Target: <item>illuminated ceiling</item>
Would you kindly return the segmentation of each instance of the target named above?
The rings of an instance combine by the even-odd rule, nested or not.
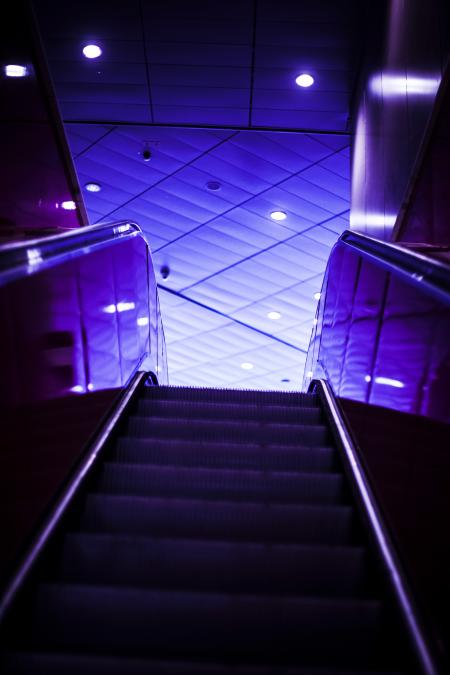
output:
[[[158,276],[171,384],[182,384],[289,389],[299,387],[320,285],[329,251],[340,232],[348,226],[349,197],[349,107],[356,76],[358,55],[355,3],[323,1],[157,2],[57,3],[53,0],[35,2],[57,95],[81,184],[99,183],[101,191],[84,193],[91,222],[124,219],[137,220],[149,239]],[[86,60],[80,52],[88,42],[100,45],[103,53],[98,59]],[[316,80],[309,90],[296,86],[295,77],[306,71]],[[286,220],[274,221],[269,215],[276,210],[286,213]],[[171,271],[165,280],[158,270],[165,266]],[[276,311],[282,316],[272,320],[267,313]]]

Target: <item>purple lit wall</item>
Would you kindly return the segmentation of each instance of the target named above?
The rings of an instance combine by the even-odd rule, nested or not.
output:
[[[0,110],[0,141],[2,149],[2,165],[0,185],[0,237],[2,241],[22,238],[28,234],[39,234],[59,228],[68,229],[87,224],[87,217],[76,177],[46,65],[32,17],[19,2],[6,20],[2,20],[0,31],[0,98],[2,103]],[[11,70],[5,69],[8,65],[22,66],[24,77],[10,76]]]
[[[352,160],[352,197],[351,228],[375,237],[389,240],[408,189],[411,176],[416,169],[416,163],[442,77],[449,49],[449,20],[450,6],[444,0],[386,0],[386,2],[370,3],[367,24],[370,28],[354,116],[354,140]]]
[[[442,84],[442,91],[437,104],[436,119],[416,179],[411,187],[411,193],[407,203],[406,208],[398,228],[396,239],[405,242],[420,242],[446,248],[450,247],[450,206],[449,201],[450,169],[450,70],[448,67],[446,77]]]

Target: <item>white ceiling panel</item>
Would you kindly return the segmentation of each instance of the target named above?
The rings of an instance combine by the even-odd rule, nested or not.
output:
[[[67,0],[64,6],[54,0],[34,0],[45,46],[81,185],[98,182],[102,191],[83,193],[91,222],[131,219],[139,223],[150,243],[158,282],[172,384],[292,390],[300,387],[306,352],[326,262],[338,235],[348,226],[349,197],[349,104],[355,82],[360,40],[355,27],[361,7],[357,0],[257,0],[229,0],[225,3],[202,0],[118,0],[112,4],[102,0]],[[81,46],[94,38],[102,44],[103,56],[92,62],[81,57]],[[304,71],[313,73],[315,84],[309,91],[295,86],[295,76]],[[276,222],[269,217],[273,210],[285,211],[286,220]],[[159,271],[164,264],[171,270],[164,281]],[[274,310],[281,318],[272,321],[267,315]],[[150,150],[151,161],[144,161],[143,150]],[[254,366],[247,371],[240,366],[247,361]]]

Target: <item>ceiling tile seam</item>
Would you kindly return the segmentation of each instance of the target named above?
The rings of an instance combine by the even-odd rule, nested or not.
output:
[[[258,193],[233,206],[229,209],[215,216],[211,219],[200,224],[191,230],[186,232],[153,251],[154,254],[177,242],[196,231],[220,218],[225,216],[233,210],[240,208],[245,204],[273,189],[280,186],[287,181],[298,176],[305,171],[338,154],[341,150],[332,152],[328,155],[312,163],[287,177],[282,179],[278,182],[265,188]],[[336,214],[332,217],[337,217]],[[106,217],[112,214],[108,214]]]
[[[234,310],[233,309],[233,313],[243,312],[251,307],[267,302],[273,298],[276,298],[280,295],[289,291],[298,286],[309,283],[317,279],[322,282],[324,274],[322,271],[307,278],[302,281],[297,281],[294,283],[287,286],[281,290],[276,291],[263,296],[257,300],[253,300],[246,305],[244,305],[238,309]],[[232,316],[232,314],[226,314],[226,316]],[[311,319],[306,319],[305,323],[310,320]]]
[[[221,316],[232,322],[282,344],[306,355],[307,351],[293,344],[283,340],[252,325],[239,320],[225,313],[206,304],[189,297],[173,289],[158,284],[158,289],[163,290],[198,306]]]
[[[262,297],[257,300],[253,300],[247,304],[234,311],[237,312],[243,311],[253,306],[266,302],[272,298],[274,298],[296,287],[313,281],[318,278],[322,279],[325,273],[321,272],[308,277],[302,281],[297,281],[291,285],[287,286],[280,291],[278,290],[273,293],[268,294]],[[232,315],[225,314],[232,318]],[[186,298],[190,299],[187,295]]]
[[[339,194],[335,192],[332,192],[330,189],[323,187],[313,180],[311,180],[305,177],[301,178],[310,185],[314,186],[325,192],[329,193],[328,194],[338,198],[345,201],[350,202],[350,200],[343,197]],[[323,167],[325,171],[330,171],[324,167]],[[348,180],[349,186],[350,188],[350,180]],[[342,180],[347,180],[343,178],[342,178]],[[338,174],[333,174],[336,175]]]
[[[183,293],[229,270],[238,266],[243,263],[253,259],[281,245],[286,244],[291,240],[317,227],[324,225],[324,223],[328,222],[349,212],[349,208],[337,214],[331,216],[323,221],[314,224],[301,232],[297,232],[282,240],[270,245],[251,254],[215,272],[204,278],[199,280],[188,286],[181,288],[179,292]],[[311,254],[310,256],[322,262],[320,258]]]
[[[305,135],[310,138],[310,139],[319,143],[324,146],[324,147],[329,148],[329,146],[321,140],[321,139],[319,134],[317,138],[315,138],[315,133],[313,136],[313,132],[309,132],[305,133]],[[347,143],[347,144],[337,150],[335,154],[337,154],[350,147],[350,143]],[[350,136],[349,132],[346,132],[341,135],[345,135]]]
[[[158,186],[166,180],[171,178],[184,169],[208,154],[210,152],[228,141],[229,139],[234,137],[239,132],[235,132],[226,138],[221,140],[207,150],[203,151],[191,160],[185,163],[169,174],[165,175],[164,177],[142,191],[110,212],[102,216],[106,218],[112,215],[117,211],[126,206],[136,199],[141,198],[145,193]],[[158,249],[152,253],[156,253]]]
[[[142,3],[142,0],[139,0],[138,7],[139,5],[139,16],[141,28],[141,32],[143,45],[143,49],[145,62],[146,80],[148,92],[149,105],[150,117],[152,123],[154,120],[153,102],[151,86],[151,68],[148,56],[147,47],[147,43],[145,34],[144,19]]]
[[[298,127],[283,127],[260,125],[255,125],[251,127],[243,125],[206,124],[196,123],[168,123],[156,122],[152,123],[146,122],[125,122],[118,120],[93,120],[64,118],[64,123],[69,124],[91,126],[104,126],[129,127],[133,128],[138,127],[151,127],[175,129],[188,129],[220,131],[238,131],[271,132],[293,134],[291,133],[319,136],[333,136],[350,138],[351,133],[347,131],[329,129],[329,130]]]
[[[252,125],[253,103],[254,87],[255,62],[256,56],[256,34],[257,16],[258,0],[254,0],[253,5],[253,14],[252,37],[252,48],[251,61],[250,76],[249,99],[248,126],[251,127]]]
[[[94,147],[111,133],[115,130],[114,126],[109,129],[100,137],[91,143],[85,148],[80,152],[78,154],[74,155],[74,159],[76,159],[80,158],[83,154],[87,152]]]

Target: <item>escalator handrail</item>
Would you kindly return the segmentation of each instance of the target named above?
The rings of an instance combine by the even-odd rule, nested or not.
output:
[[[110,223],[103,223],[62,232],[52,235],[24,241],[8,243],[0,246],[0,286],[20,278],[41,270],[123,240],[138,236],[144,237],[142,231],[138,225],[131,221],[121,221]]]
[[[88,443],[85,454],[75,468],[41,524],[23,555],[13,575],[0,595],[0,623],[3,621],[13,602],[51,538],[55,535],[58,527],[69,507],[89,479],[90,473],[94,466],[103,455],[117,430],[123,416],[133,403],[137,394],[151,376],[147,371],[137,371],[133,376],[103,420],[99,428]]]
[[[315,379],[310,383],[309,390],[317,393],[323,405],[336,442],[348,471],[349,477],[380,559],[385,571],[387,579],[394,596],[412,646],[419,662],[421,671],[424,675],[438,675],[441,671],[438,657],[421,619],[417,606],[398,557],[393,542],[371,486],[365,469],[359,458],[359,454],[350,434],[331,387],[327,380]]]
[[[425,292],[429,293],[450,305],[450,267],[434,259],[429,258],[422,254],[412,250],[404,248],[396,244],[375,239],[366,235],[347,230],[340,237],[338,242],[343,244],[357,251],[363,256],[382,266],[392,272],[398,274],[411,283],[420,286]]]

